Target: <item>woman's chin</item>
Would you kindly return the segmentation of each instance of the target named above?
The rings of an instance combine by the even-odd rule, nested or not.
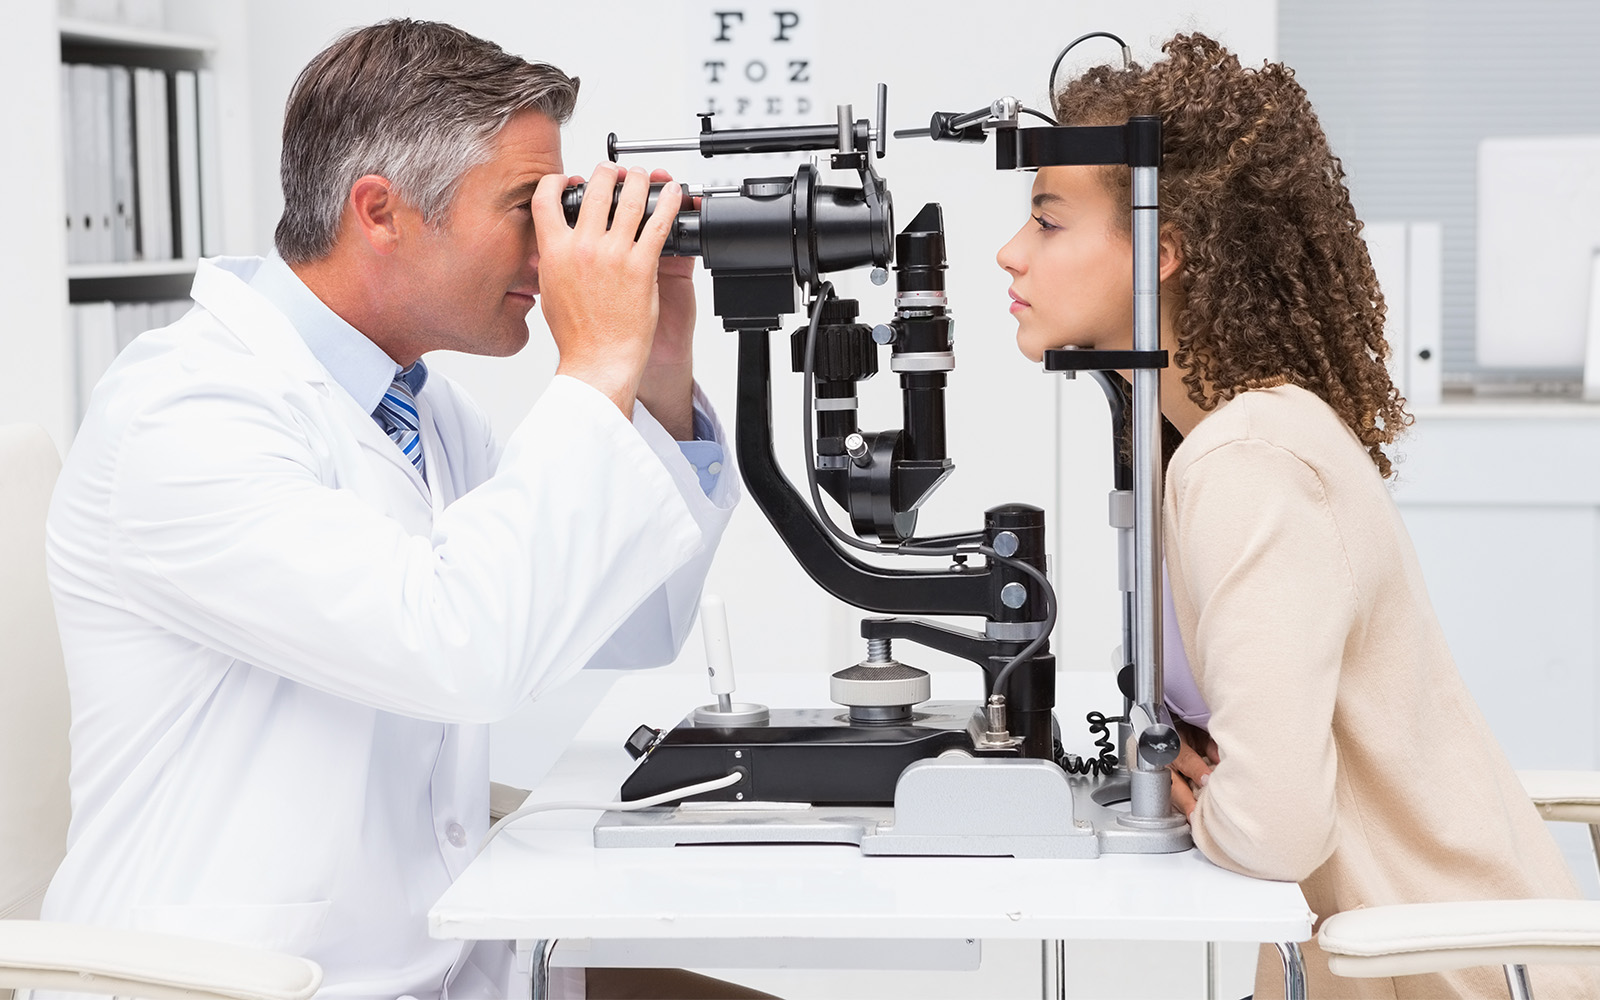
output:
[[[1041,341],[1035,337],[1029,336],[1025,330],[1019,328],[1016,338],[1018,349],[1031,362],[1038,363],[1042,362],[1045,350],[1055,345]]]

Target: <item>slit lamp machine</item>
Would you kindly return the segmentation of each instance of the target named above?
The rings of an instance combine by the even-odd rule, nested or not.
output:
[[[736,186],[688,190],[663,253],[700,257],[711,276],[714,312],[738,339],[736,454],[748,492],[810,577],[832,596],[875,615],[861,620],[866,658],[831,675],[832,708],[779,709],[733,702],[720,605],[703,608],[715,703],[696,709],[668,732],[641,726],[627,743],[637,762],[620,793],[626,803],[650,808],[606,811],[593,830],[598,848],[721,843],[848,843],[871,855],[971,855],[1089,859],[1103,853],[1166,853],[1192,846],[1187,825],[1171,808],[1169,770],[1180,744],[1164,703],[1161,655],[1161,487],[1163,442],[1158,376],[1168,359],[1159,344],[1157,195],[1162,143],[1160,119],[1140,116],[1112,126],[1061,126],[1008,96],[972,113],[935,113],[926,128],[895,134],[959,142],[994,142],[998,170],[1029,170],[1057,164],[1125,164],[1131,169],[1134,342],[1132,351],[1056,350],[1046,352],[1045,370],[1096,378],[1109,402],[1115,459],[1110,525],[1117,531],[1123,608],[1122,717],[1090,716],[1102,753],[1086,761],[1063,753],[1055,717],[1055,660],[1048,647],[1057,604],[1046,571],[1045,512],[1023,503],[996,504],[970,534],[917,537],[918,508],[955,469],[946,449],[944,392],[955,364],[941,207],[927,203],[896,233],[890,191],[875,166],[886,150],[886,87],[878,86],[875,123],[841,105],[832,124],[719,130],[703,115],[699,134],[679,140],[608,142],[610,156],[688,150],[707,156],[813,151],[792,176],[750,177]],[[774,457],[771,396],[773,334],[802,307],[808,322],[788,338],[788,366],[803,378],[806,490],[791,485]],[[894,642],[911,642],[969,660],[985,675],[983,703],[930,702],[929,675],[894,658]],[[858,427],[858,384],[878,372],[883,355],[899,381],[904,422],[895,430]],[[870,267],[875,285],[894,277],[894,315],[876,325],[859,319],[858,302],[834,296],[829,273]],[[982,623],[972,630],[926,620],[927,615],[966,616]],[[834,524],[822,494],[849,514],[849,531]],[[575,221],[582,187],[564,194],[569,221]],[[822,153],[847,183],[823,180]],[[1048,123],[1023,128],[1023,113]]]

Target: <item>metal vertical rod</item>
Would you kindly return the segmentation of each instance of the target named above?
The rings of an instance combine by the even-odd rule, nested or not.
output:
[[[1041,1000],[1066,1000],[1065,943],[1063,939],[1046,939],[1041,942]]]
[[[1285,975],[1285,1000],[1308,1000],[1304,963],[1298,943],[1289,942],[1276,944],[1283,962]]]
[[[1162,452],[1159,369],[1140,368],[1133,371],[1132,416],[1135,544],[1134,597],[1136,614],[1134,659],[1136,700],[1152,723],[1161,720],[1164,691],[1161,652],[1161,494]],[[1134,166],[1132,172],[1134,315],[1134,350],[1160,351],[1158,167]],[[1159,818],[1170,812],[1170,788],[1159,795],[1134,802],[1134,815],[1143,818]],[[1157,770],[1137,756],[1134,765],[1141,771]],[[1159,812],[1151,814],[1149,810],[1159,806]]]
[[[531,977],[530,1000],[550,1000],[550,981],[549,976],[550,962],[556,943],[555,939],[531,941]]]
[[[1206,992],[1206,1000],[1219,1000],[1218,995],[1218,947],[1216,942],[1207,941],[1205,948]]]
[[[1592,845],[1596,858],[1597,864],[1600,864],[1600,824],[1589,824],[1588,827]]]
[[[1532,1000],[1533,993],[1526,966],[1518,964],[1506,964],[1504,969],[1511,1000]]]

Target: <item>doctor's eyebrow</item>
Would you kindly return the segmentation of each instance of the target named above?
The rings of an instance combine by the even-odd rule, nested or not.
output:
[[[528,203],[531,198],[538,183],[541,178],[534,178],[518,185],[507,192],[505,200],[508,205],[518,205]]]

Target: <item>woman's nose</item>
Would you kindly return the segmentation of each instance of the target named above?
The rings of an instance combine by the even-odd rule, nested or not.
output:
[[[1002,269],[1014,275],[1018,275],[1023,272],[1025,265],[1024,258],[1017,246],[1020,232],[997,251],[996,262]]]

